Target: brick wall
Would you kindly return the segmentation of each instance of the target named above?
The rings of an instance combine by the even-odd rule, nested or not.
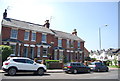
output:
[[[39,43],[41,42],[42,38],[42,33],[38,32],[36,34],[36,42]]]
[[[25,30],[19,29],[18,30],[18,40],[23,41],[24,41],[24,36]]]
[[[67,43],[66,39],[62,39],[62,47],[65,48],[66,48],[66,41]]]
[[[7,27],[2,27],[2,39],[5,39],[10,38],[11,32],[11,28]]]

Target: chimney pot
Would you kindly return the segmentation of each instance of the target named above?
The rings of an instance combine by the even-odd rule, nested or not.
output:
[[[72,34],[77,36],[77,30],[75,28],[72,33]]]
[[[3,18],[4,20],[7,16],[7,9],[5,9],[5,12],[3,14]]]
[[[50,26],[49,20],[46,20],[44,26],[44,27],[49,28]]]

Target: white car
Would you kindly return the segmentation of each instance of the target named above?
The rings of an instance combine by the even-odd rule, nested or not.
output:
[[[39,64],[28,58],[22,57],[12,57],[3,62],[3,66],[2,67],[3,71],[7,72],[8,74],[12,76],[16,74],[16,72],[32,72],[36,73],[40,75],[41,75],[45,74],[43,73],[46,72],[46,66],[43,64]]]

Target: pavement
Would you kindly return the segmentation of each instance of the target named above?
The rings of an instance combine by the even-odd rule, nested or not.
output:
[[[61,69],[47,69],[47,73],[60,73],[65,72]],[[118,68],[109,68],[110,71],[118,70]],[[4,71],[2,70],[0,70],[0,73],[4,73]]]

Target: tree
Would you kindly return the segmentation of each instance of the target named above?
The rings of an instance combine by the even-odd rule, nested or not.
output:
[[[13,53],[13,52],[10,46],[2,45],[0,45],[0,57],[2,57],[2,62],[6,60],[9,55]]]

